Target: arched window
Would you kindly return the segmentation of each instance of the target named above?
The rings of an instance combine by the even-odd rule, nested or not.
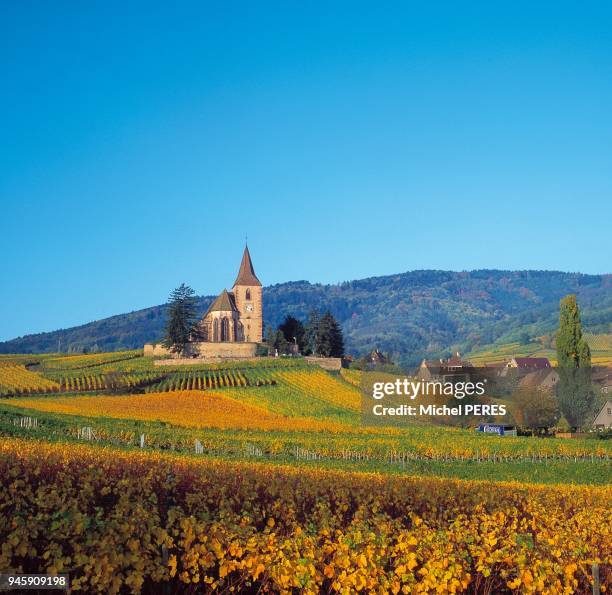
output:
[[[246,289],[245,299],[247,300],[251,300],[251,294],[250,289]]]
[[[215,318],[213,322],[213,342],[218,342],[219,340],[219,333],[218,320]]]
[[[224,317],[221,322],[221,342],[225,342],[230,340],[229,326],[229,322],[227,318],[225,317]]]

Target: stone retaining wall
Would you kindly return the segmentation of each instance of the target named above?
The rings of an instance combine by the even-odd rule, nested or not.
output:
[[[208,360],[231,359],[245,359],[255,357],[258,343],[237,342],[239,343],[223,342],[212,343],[204,342],[193,343],[188,344],[182,357],[172,353],[161,344],[146,344],[144,347],[144,356],[167,356],[173,359],[204,359]]]
[[[342,358],[330,358],[310,356],[306,356],[304,359],[310,364],[318,366],[326,370],[335,371],[339,371],[342,367]]]

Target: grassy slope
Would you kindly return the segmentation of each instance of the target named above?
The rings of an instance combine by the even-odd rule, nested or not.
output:
[[[266,323],[275,326],[288,314],[304,319],[313,308],[332,311],[343,327],[348,351],[356,356],[377,348],[394,352],[396,360],[415,366],[424,357],[438,357],[455,347],[462,352],[469,345],[516,341],[523,331],[533,337],[551,334],[557,326],[559,299],[569,293],[577,293],[585,329],[598,333],[609,332],[612,307],[609,276],[540,271],[504,271],[482,270],[467,272],[419,271],[349,282],[331,286],[300,282],[280,284],[265,288]],[[144,343],[159,339],[165,322],[165,305],[116,316],[69,329],[28,336],[0,344],[0,352],[50,352],[57,348],[58,343],[78,349],[96,345],[107,351],[142,347]],[[198,308],[202,314],[211,302],[212,297],[198,299]]]

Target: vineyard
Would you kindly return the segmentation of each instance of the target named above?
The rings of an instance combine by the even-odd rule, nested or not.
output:
[[[123,589],[152,594],[168,583],[174,592],[193,592],[193,586],[220,592],[262,591],[416,593],[460,592],[589,593],[594,563],[598,568],[603,589],[608,589],[612,579],[611,488],[545,487],[520,484],[492,484],[428,478],[400,478],[377,475],[222,462],[203,465],[173,455],[149,455],[89,447],[7,439],[0,443],[0,472],[6,480],[0,486],[1,567],[15,572],[70,572],[73,592],[118,593]],[[14,522],[16,518],[28,519],[27,523]]]
[[[205,392],[184,390],[172,392],[117,396],[76,396],[36,399],[18,399],[18,406],[45,412],[92,417],[144,420],[167,422],[180,427],[201,428],[269,430],[319,432],[332,432],[344,429],[340,425],[309,418],[287,418],[255,405],[250,405],[229,397],[226,392]]]
[[[274,371],[294,367],[284,361],[282,367],[277,365],[253,366],[246,363],[239,367],[235,364],[223,366],[216,364],[195,366],[187,371],[182,367],[155,367],[150,357],[145,359],[134,351],[121,354],[104,354],[57,357],[38,362],[29,358],[26,365],[14,363],[15,357],[0,359],[0,396],[4,396],[56,392],[94,392],[98,391],[151,392],[218,389],[222,388],[275,385]]]
[[[40,416],[39,431],[44,438],[51,431],[56,435],[73,436],[79,426],[90,426],[107,439],[128,444],[122,420],[159,421],[174,427],[145,429],[149,446],[191,452],[196,438],[204,442],[206,452],[236,457],[243,452],[245,438],[226,432],[210,441],[199,435],[182,434],[178,428],[219,429],[230,431],[249,430],[248,440],[265,457],[293,457],[298,450],[317,460],[354,460],[384,464],[391,462],[403,464],[418,460],[484,462],[540,460],[544,462],[576,459],[609,460],[610,449],[604,440],[532,440],[508,437],[502,439],[469,430],[451,429],[424,423],[398,427],[362,427],[360,413],[361,394],[354,384],[362,375],[357,371],[334,376],[325,371],[291,361],[263,361],[256,367],[251,361],[239,368],[236,361],[222,368],[219,364],[133,372],[106,372],[102,374],[63,375],[65,370],[57,370],[59,381],[46,390],[61,391],[65,394],[24,397],[24,393],[0,402],[0,414],[11,425],[18,415]],[[84,391],[92,394],[79,396]]]
[[[112,364],[119,362],[125,362],[133,359],[142,357],[142,353],[138,351],[119,352],[94,354],[65,355],[45,358],[42,363],[43,370],[77,370]]]
[[[152,384],[161,382],[165,376],[152,372],[143,372],[141,373],[110,373],[106,374],[59,377],[58,381],[61,392],[104,391],[130,390],[148,386]]]
[[[164,391],[199,390],[272,385],[276,383],[273,377],[269,374],[249,374],[248,371],[244,371],[237,369],[224,369],[217,371],[203,371],[175,372],[164,376],[161,382],[149,387],[148,390],[157,392]]]
[[[319,398],[334,406],[357,412],[361,410],[361,396],[360,392],[331,376],[327,373],[318,369],[305,369],[298,371],[279,371],[276,376],[292,391],[301,395],[305,398]]]
[[[340,371],[340,376],[350,384],[359,387],[362,379],[362,372],[359,370],[343,368]]]
[[[294,367],[303,367],[304,363],[301,359],[279,358],[259,358],[255,360],[247,360],[212,362],[206,363],[194,362],[187,365],[174,365],[166,363],[164,366],[156,365],[156,358],[140,356],[134,357],[129,357],[115,361],[109,361],[86,367],[88,373],[96,374],[101,373],[138,373],[155,371],[159,373],[181,373],[187,370],[194,372],[228,371],[233,370],[247,371],[251,370],[257,373]],[[62,373],[66,375],[80,375],[85,368],[69,367],[62,367],[60,361],[55,368],[45,368],[45,360],[41,360],[41,369],[46,376],[52,376],[56,373]],[[107,354],[110,359],[111,354]]]
[[[601,473],[609,473],[610,446],[607,441],[597,440],[528,439],[517,437],[498,437],[467,430],[454,429],[425,424],[402,428],[366,427],[359,425],[359,415],[347,410],[341,411],[319,398],[309,399],[301,392],[279,380],[276,386],[233,388],[216,391],[184,391],[163,393],[86,396],[21,397],[0,401],[0,433],[23,415],[37,417],[39,425],[38,437],[53,435],[74,436],[78,427],[91,426],[99,436],[110,442],[132,444],[135,438],[134,425],[127,420],[163,422],[170,427],[147,426],[140,424],[141,432],[147,433],[147,444],[152,448],[171,448],[177,451],[192,452],[195,439],[202,441],[206,452],[214,455],[241,456],[245,441],[256,446],[262,457],[294,457],[297,448],[308,452],[311,458],[322,461],[351,460],[376,464],[393,463],[404,466],[423,460],[432,462],[471,461],[476,463],[525,462],[548,464],[557,461],[602,460]],[[223,407],[232,412],[247,411],[266,412],[266,421],[258,424],[261,413],[250,418],[223,414]],[[180,428],[221,428],[229,431],[213,436],[184,431]],[[212,402],[217,404],[214,409],[205,409]],[[237,432],[249,428],[248,435]]]
[[[59,384],[52,380],[43,377],[35,373],[30,371],[23,365],[6,362],[0,360],[0,395],[13,394],[21,394],[33,392],[47,392],[59,390]]]
[[[158,371],[125,373],[112,372],[107,374],[59,377],[59,389],[64,392],[99,391],[108,390],[112,391],[144,388],[146,392],[158,392],[213,389],[239,387],[274,385],[276,381],[272,378],[260,375],[253,376],[244,373],[239,370],[227,371],[197,371],[162,373]]]
[[[555,366],[557,354],[555,349],[542,346],[538,341],[533,341],[526,345],[518,343],[493,344],[479,348],[465,355],[476,367],[497,362],[504,362],[514,357],[547,357]],[[594,334],[586,332],[585,337],[590,347],[592,366],[612,366],[612,334]]]
[[[523,593],[589,593],[595,563],[605,590],[611,588],[610,515],[611,446],[607,440],[503,437],[416,421],[399,427],[361,425],[361,371],[346,369],[335,375],[292,358],[163,367],[135,352],[64,357],[12,356],[0,359],[0,474],[0,568],[26,572],[70,573],[72,593],[161,593],[230,592]]]

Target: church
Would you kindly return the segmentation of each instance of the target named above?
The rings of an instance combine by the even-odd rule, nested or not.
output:
[[[263,290],[262,285],[255,273],[248,246],[245,246],[237,276],[230,292],[225,288],[212,303],[199,323],[197,339],[186,346],[183,357],[214,359],[255,358],[257,345],[263,341]],[[145,344],[144,355],[170,355],[169,351],[160,344]]]
[[[263,334],[262,285],[255,273],[248,247],[245,247],[237,277],[230,292],[224,289],[210,306],[199,325],[202,341],[215,343],[224,342],[245,342],[258,343],[262,342]]]

